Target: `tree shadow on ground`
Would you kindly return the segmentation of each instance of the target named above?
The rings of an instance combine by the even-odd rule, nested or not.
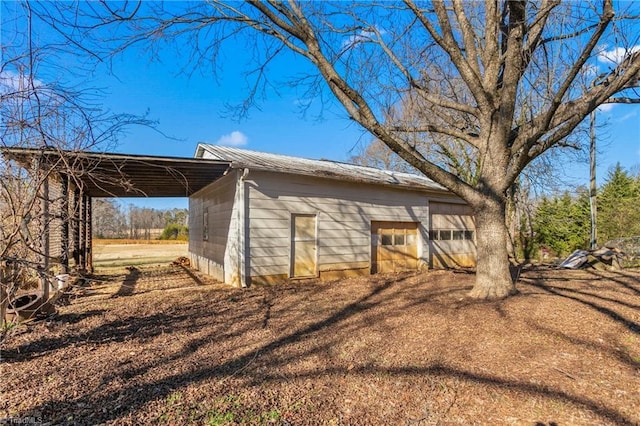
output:
[[[555,285],[547,285],[545,278],[524,278],[521,283],[540,289],[549,294],[560,297],[572,300],[581,304],[589,307],[623,325],[630,331],[636,334],[640,334],[640,324],[627,318],[615,310],[593,301],[588,300],[589,297],[598,299],[634,309],[638,309],[637,305],[619,301],[613,298],[608,298],[597,295],[594,295],[587,291],[562,287]],[[629,289],[630,285],[620,280],[612,280],[622,285],[625,289]]]
[[[606,279],[611,280],[617,283],[624,288],[636,294],[636,295],[640,295],[640,279],[635,275],[625,272],[627,271],[622,270],[614,272],[604,273],[600,271],[596,270],[585,270],[589,273],[598,279]]]
[[[640,361],[631,358],[628,353],[622,350],[604,342],[598,342],[558,332],[549,327],[542,326],[537,324],[532,324],[532,329],[555,337],[562,340],[571,342],[572,344],[580,346],[586,349],[609,354],[613,358],[622,364],[624,364],[633,369],[640,368]]]
[[[97,309],[95,310],[91,310],[80,313],[59,314],[54,317],[54,321],[59,323],[66,324],[76,324],[85,319],[104,314],[107,311],[104,309]]]
[[[124,367],[105,375],[102,380],[108,382],[117,378],[124,379],[125,383],[117,396],[101,394],[99,390],[89,391],[73,399],[48,401],[34,409],[47,415],[56,416],[52,408],[73,410],[74,406],[93,406],[102,408],[101,422],[116,421],[152,401],[166,398],[177,389],[195,383],[214,381],[214,386],[223,386],[226,381],[242,379],[249,387],[304,378],[317,379],[330,375],[352,375],[374,378],[383,375],[394,377],[408,377],[453,378],[502,390],[515,390],[529,396],[556,400],[583,408],[605,419],[622,424],[634,423],[625,414],[596,400],[540,384],[471,371],[439,361],[424,365],[385,366],[370,364],[351,367],[326,364],[323,368],[292,372],[286,371],[286,367],[295,360],[332,356],[331,350],[356,330],[393,320],[395,316],[401,317],[403,310],[411,307],[437,311],[450,302],[458,300],[466,293],[467,285],[449,289],[436,288],[432,291],[425,291],[423,282],[410,282],[404,277],[375,279],[364,294],[354,300],[344,300],[340,308],[324,308],[315,301],[328,287],[322,284],[284,286],[280,291],[288,290],[301,295],[295,305],[279,306],[276,290],[237,292],[221,295],[218,300],[211,300],[211,312],[228,312],[220,322],[213,323],[205,318],[195,318],[188,308],[184,312],[130,317],[104,324],[85,334],[73,337],[71,342],[76,344],[121,342],[129,338],[151,338],[161,333],[202,332],[186,341],[178,350],[145,362],[135,367]],[[183,371],[169,372],[162,378],[146,381],[135,380],[150,370],[177,362],[212,342],[225,342],[247,333],[258,333],[273,326],[278,314],[286,310],[293,312],[290,323],[281,334],[278,327],[265,339],[244,347],[239,343],[224,350],[233,356],[226,359],[207,358],[210,362]],[[599,312],[637,332],[637,324],[612,310],[545,284],[543,279],[524,280],[528,285],[554,296],[571,299]],[[41,350],[47,352],[68,344],[71,340],[44,340]],[[395,312],[384,309],[386,303],[399,298],[403,301]],[[450,309],[474,308],[479,305],[454,303]],[[165,330],[156,329],[158,323],[167,324]],[[311,309],[316,313],[305,322]],[[321,334],[326,329],[332,330],[330,335]],[[495,302],[499,308],[503,302]],[[238,305],[227,306],[230,302]]]
[[[141,275],[140,270],[134,266],[131,266],[127,268],[129,272],[122,282],[120,287],[116,293],[110,297],[112,298],[119,297],[130,296],[134,294],[136,285]]]

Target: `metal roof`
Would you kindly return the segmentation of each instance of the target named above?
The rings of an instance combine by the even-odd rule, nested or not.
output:
[[[200,143],[197,148],[195,154],[197,158],[231,162],[231,168],[244,168],[267,171],[274,171],[291,174],[319,177],[352,182],[365,183],[434,191],[448,191],[442,186],[424,176],[416,175],[385,170],[345,163],[326,160],[315,160],[248,150],[231,147]]]
[[[315,160],[207,144],[199,144],[194,158],[147,156],[137,155],[44,149],[0,147],[0,151],[5,158],[13,159],[26,166],[35,160],[47,162],[53,170],[71,175],[82,183],[86,194],[92,197],[187,197],[224,175],[229,168],[242,168],[332,179],[337,180],[382,185],[410,189],[447,192],[444,187],[423,176],[397,172],[327,160]]]
[[[230,161],[205,159],[149,156],[45,149],[13,148],[1,147],[0,151],[5,158],[13,159],[24,165],[29,165],[33,160],[44,161],[55,171],[69,174],[82,182],[86,194],[92,197],[187,197],[224,175],[230,166]]]

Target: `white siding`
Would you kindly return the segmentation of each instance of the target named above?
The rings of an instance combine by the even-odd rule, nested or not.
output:
[[[267,283],[291,276],[291,217],[295,214],[317,215],[317,246],[318,274],[323,275],[357,270],[367,274],[371,266],[371,225],[373,221],[418,223],[418,268],[429,267],[429,202],[460,203],[458,198],[442,193],[433,193],[369,184],[363,184],[273,172],[235,170],[190,197],[190,252],[193,265],[200,270],[224,282],[235,285],[245,285],[245,274]],[[209,216],[208,239],[203,241],[203,216],[206,208]]]
[[[193,264],[197,269],[229,284],[241,285],[241,278],[238,246],[239,242],[238,186],[237,184],[240,171],[235,170],[191,196],[189,200],[189,250]],[[206,208],[208,212],[208,239],[204,241],[203,217]]]
[[[291,214],[318,214],[318,271],[347,269],[356,265],[370,264],[371,256],[370,221],[420,222],[418,254],[420,266],[425,268],[428,263],[428,193],[367,184],[359,184],[319,178],[265,172],[251,171],[247,178],[248,226],[249,276],[290,275],[291,237]]]

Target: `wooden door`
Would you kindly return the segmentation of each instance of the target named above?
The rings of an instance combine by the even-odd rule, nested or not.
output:
[[[292,277],[313,277],[317,276],[317,249],[316,226],[316,215],[292,215],[292,268]]]
[[[397,272],[411,270],[417,270],[417,233],[418,223],[412,222],[378,222],[374,221],[371,226],[372,238],[372,273],[380,273]]]

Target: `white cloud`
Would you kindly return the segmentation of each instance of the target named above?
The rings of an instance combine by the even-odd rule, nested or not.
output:
[[[2,71],[0,74],[0,85],[2,92],[17,91],[21,91],[30,88],[31,84],[29,80],[28,76],[21,74],[16,73],[12,71]],[[37,79],[34,79],[33,82],[34,87],[39,87],[43,85],[43,82]]]
[[[236,130],[228,134],[222,136],[217,140],[216,144],[220,145],[231,146],[245,146],[248,142],[248,137],[241,132]]]
[[[614,108],[615,104],[613,103],[606,103],[598,106],[597,109],[600,112],[608,112],[612,110]]]
[[[342,43],[343,47],[352,47],[359,43],[365,42],[372,39],[376,35],[371,31],[361,31],[358,33],[350,36]]]
[[[598,53],[598,61],[608,64],[618,64],[624,60],[628,56],[640,50],[640,45],[636,45],[630,48],[620,47],[616,47],[610,50],[603,50]]]
[[[351,48],[360,43],[371,41],[375,41],[377,37],[376,31],[370,30],[362,30],[355,34],[352,35],[342,42],[342,47],[345,49]],[[382,29],[376,28],[378,34],[382,36],[382,35],[386,34],[386,31]]]
[[[599,71],[597,66],[589,64],[585,64],[585,65],[582,70],[583,74],[590,77],[595,77],[598,73]]]

